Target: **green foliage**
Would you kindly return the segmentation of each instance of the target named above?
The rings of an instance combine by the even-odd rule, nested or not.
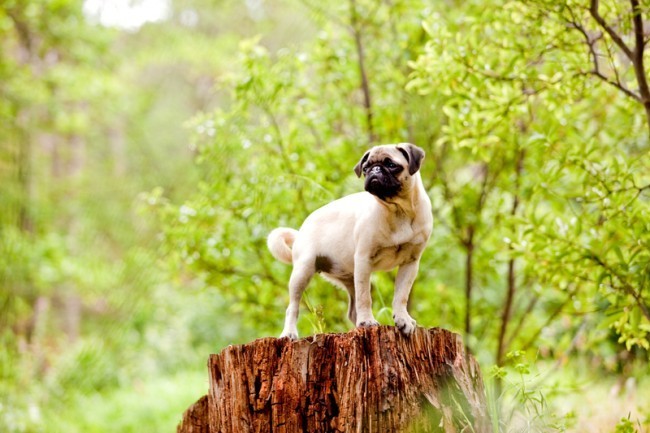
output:
[[[449,149],[462,156],[457,164],[477,161],[485,172],[483,182],[469,182],[454,190],[454,181],[442,179],[442,197],[451,208],[453,226],[462,244],[468,244],[467,231],[485,229],[497,234],[492,241],[507,240],[498,249],[505,251],[524,267],[521,277],[525,285],[541,284],[560,291],[544,290],[554,304],[558,294],[565,294],[575,301],[579,297],[579,310],[605,309],[609,318],[605,324],[615,329],[629,350],[634,344],[647,348],[648,311],[645,299],[648,295],[645,280],[645,215],[647,211],[645,159],[640,157],[648,146],[642,130],[632,138],[630,133],[642,120],[642,112],[633,113],[631,101],[616,97],[617,89],[586,80],[578,71],[586,68],[583,48],[567,36],[564,22],[542,18],[540,10],[509,1],[499,11],[482,17],[445,21],[437,13],[424,25],[432,40],[425,46],[425,53],[411,64],[415,71],[408,86],[419,93],[440,92],[448,97],[442,109],[448,120],[437,144],[441,149],[441,166],[447,172],[459,171],[452,165],[456,158],[445,158]],[[613,104],[593,108],[593,101],[599,98],[613,100]],[[608,118],[607,122],[593,123],[599,117]],[[549,40],[563,41],[549,47]],[[517,23],[516,30],[504,23]],[[499,226],[510,229],[499,234]]]
[[[167,250],[208,287],[221,291],[247,324],[265,334],[276,334],[282,322],[289,268],[274,262],[265,250],[265,235],[276,225],[298,226],[311,211],[334,198],[361,189],[350,168],[366,148],[375,143],[412,141],[428,150],[423,175],[434,204],[436,221],[430,247],[424,256],[412,303],[413,314],[424,326],[439,325],[465,332],[468,342],[483,364],[497,363],[497,376],[502,376],[507,352],[561,357],[576,351],[607,359],[634,348],[647,362],[648,328],[646,270],[647,157],[648,144],[644,112],[617,87],[589,75],[590,51],[577,28],[567,31],[571,11],[585,19],[586,7],[567,3],[564,8],[549,3],[495,2],[487,14],[484,2],[470,2],[448,10],[425,8],[417,2],[399,2],[404,14],[397,20],[383,4],[357,1],[344,8],[321,9],[306,3],[325,24],[316,41],[304,47],[272,53],[255,39],[242,41],[238,66],[218,81],[230,93],[229,104],[209,113],[202,112],[190,123],[204,176],[196,196],[177,207],[160,198],[152,200],[162,208]],[[304,333],[346,329],[349,325],[342,318],[342,295],[316,279],[308,289],[299,329]],[[388,318],[393,276],[379,275],[374,278],[376,312]],[[524,400],[543,405],[543,396],[522,393]],[[529,371],[525,362],[513,364],[522,376]],[[631,77],[629,68],[618,75],[621,81]]]
[[[504,384],[501,392],[497,395],[491,395],[490,400],[494,431],[509,431],[512,427],[531,432],[542,432],[553,431],[564,432],[576,427],[576,414],[572,411],[560,414],[553,406],[553,401],[568,389],[578,387],[565,378],[561,378],[564,382],[563,387],[565,391],[558,391],[557,387],[558,377],[542,377],[549,376],[549,372],[543,373],[537,363],[531,362],[521,350],[507,353],[504,367],[494,366],[491,373],[487,378],[488,388],[493,393],[499,389]]]
[[[333,198],[360,189],[349,168],[371,142],[415,141],[430,152],[424,174],[434,201],[438,224],[420,281],[430,281],[440,259],[457,262],[471,250],[476,285],[486,287],[469,300],[480,308],[470,319],[486,332],[496,332],[486,324],[502,309],[505,265],[512,260],[519,270],[515,280],[524,303],[541,305],[544,315],[533,315],[520,305],[520,323],[537,322],[536,326],[521,327],[509,336],[510,343],[531,347],[562,312],[604,309],[608,318],[596,332],[612,327],[629,350],[633,345],[647,347],[647,332],[645,268],[645,159],[636,157],[646,144],[642,134],[633,139],[622,124],[638,125],[629,101],[617,97],[616,90],[574,73],[584,65],[584,48],[564,34],[562,22],[544,20],[539,9],[512,1],[477,19],[472,3],[448,16],[432,11],[424,20],[424,35],[414,14],[398,22],[380,5],[361,23],[348,16],[351,28],[334,19],[307,50],[283,49],[273,55],[253,38],[240,43],[239,70],[225,74],[218,82],[230,94],[228,107],[197,115],[190,123],[204,176],[197,198],[177,208],[163,205],[169,251],[190,266],[211,287],[228,287],[227,294],[251,322],[269,324],[268,333],[281,324],[282,292],[288,269],[272,262],[263,245],[266,234],[275,225],[297,226],[310,211]],[[440,317],[453,328],[461,328],[462,298],[448,301],[449,315],[432,303],[416,304],[425,314]],[[396,34],[379,32],[384,22],[398,27],[404,41],[424,41],[419,57],[416,48],[395,41]],[[360,78],[356,35],[361,35],[365,75],[372,77],[367,91]],[[379,297],[389,297],[389,281],[379,276],[376,281]],[[389,45],[402,48],[389,62],[378,61]],[[451,275],[432,279],[463,286],[453,265]],[[614,100],[613,105],[593,106],[597,98]],[[418,11],[418,4],[403,2],[404,11]],[[436,247],[450,242],[457,244],[456,251]],[[548,39],[560,38],[563,43],[549,48]],[[439,114],[434,122],[420,108]],[[340,319],[332,318],[334,326],[344,326]],[[340,28],[348,30],[348,38],[341,37]],[[361,1],[354,8],[371,8]],[[600,116],[611,121],[596,124]],[[276,320],[261,320],[269,314]]]
[[[204,33],[198,35],[178,26],[147,27],[135,35],[90,25],[82,13],[82,1],[0,2],[0,116],[0,208],[0,377],[0,430],[10,432],[63,431],[104,431],[117,424],[121,430],[140,431],[142,424],[158,430],[172,430],[184,408],[206,388],[199,382],[168,377],[183,370],[186,378],[203,371],[206,354],[234,340],[248,340],[252,336],[236,326],[218,294],[207,294],[191,283],[179,290],[158,253],[155,221],[141,211],[139,193],[162,185],[169,197],[183,196],[193,188],[197,172],[182,123],[196,111],[211,104],[214,97],[196,98],[201,86],[210,87],[211,76],[228,62],[206,55],[209,46],[228,57],[237,48],[232,36],[217,48]],[[150,393],[148,406],[132,392],[135,386],[148,389],[148,383],[161,388]],[[234,324],[223,326],[216,337],[218,318]],[[177,66],[182,52],[183,68]],[[128,52],[123,58],[113,53]],[[203,309],[193,305],[199,299]],[[174,400],[184,392],[185,399]],[[170,52],[170,41],[177,43]]]
[[[205,372],[198,372],[172,374],[167,377],[140,381],[118,389],[113,388],[107,391],[90,391],[74,394],[64,405],[54,404],[42,414],[43,423],[48,426],[48,431],[59,432],[102,432],[116,430],[126,432],[157,431],[172,431],[184,410],[197,399],[196,391],[205,388]]]

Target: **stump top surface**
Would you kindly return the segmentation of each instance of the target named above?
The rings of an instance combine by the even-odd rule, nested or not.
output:
[[[263,346],[273,346],[277,348],[291,347],[295,349],[314,345],[319,346],[329,345],[342,346],[356,345],[375,340],[379,343],[394,344],[405,349],[412,350],[419,347],[435,347],[439,349],[448,349],[444,352],[437,351],[437,355],[443,355],[454,360],[458,355],[464,355],[465,351],[461,337],[455,333],[438,327],[428,328],[418,327],[412,335],[406,336],[402,334],[393,326],[382,325],[364,328],[356,328],[344,333],[329,333],[317,334],[301,338],[297,340],[291,340],[287,338],[263,337],[248,343],[236,345],[230,345],[221,350],[219,354],[211,354],[209,358],[218,357],[226,352],[243,351]]]

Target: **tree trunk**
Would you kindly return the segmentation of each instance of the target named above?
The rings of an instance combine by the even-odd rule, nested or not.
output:
[[[356,329],[345,334],[320,334],[293,342],[286,339],[264,338],[245,345],[227,347],[219,355],[211,355],[208,362],[210,392],[187,410],[178,429],[178,433],[315,432],[492,432],[480,370],[474,358],[466,354],[460,337],[446,330],[418,328],[412,336],[404,337],[393,327],[382,326]]]

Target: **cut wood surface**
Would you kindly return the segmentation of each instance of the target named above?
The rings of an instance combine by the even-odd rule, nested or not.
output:
[[[230,346],[209,358],[209,393],[186,411],[178,428],[178,433],[318,432],[492,432],[479,365],[465,351],[460,336],[445,330],[418,328],[412,336],[403,336],[393,327],[382,326],[356,329],[344,334],[321,334],[295,341],[266,337],[244,345]]]

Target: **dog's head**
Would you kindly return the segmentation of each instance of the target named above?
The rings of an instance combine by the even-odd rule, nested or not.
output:
[[[403,143],[396,145],[389,145],[375,146],[365,153],[354,169],[357,177],[365,176],[365,190],[383,200],[389,199],[398,196],[403,192],[409,190],[413,175],[418,172],[425,154],[421,148],[409,143]]]

